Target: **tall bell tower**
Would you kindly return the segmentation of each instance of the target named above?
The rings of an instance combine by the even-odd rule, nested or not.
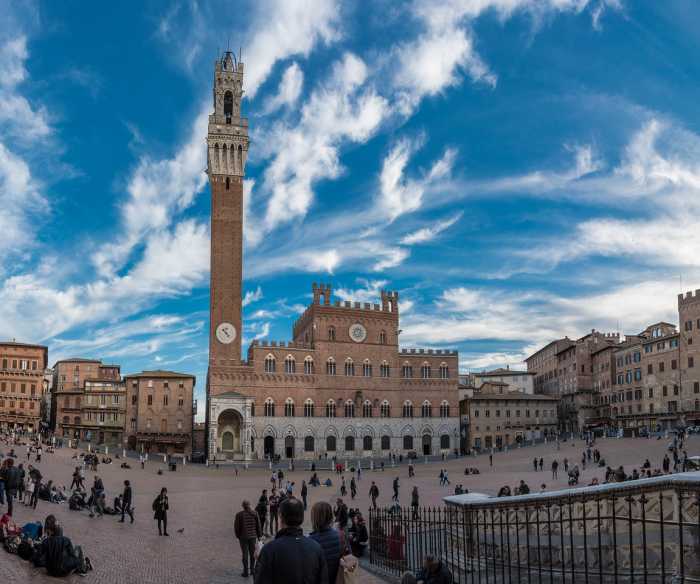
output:
[[[210,329],[209,348],[209,369],[240,365],[241,359],[243,204],[243,181],[249,141],[248,136],[248,119],[241,117],[241,106],[244,65],[228,50],[215,64],[213,93],[214,113],[209,116],[207,143],[208,147],[208,173],[211,191]]]

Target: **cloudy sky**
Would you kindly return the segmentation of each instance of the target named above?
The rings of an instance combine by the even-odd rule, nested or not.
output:
[[[255,338],[289,339],[292,322],[309,302],[312,281],[331,282],[338,298],[375,302],[382,287],[401,292],[402,345],[458,348],[463,370],[521,363],[524,355],[559,335],[579,336],[592,328],[633,333],[657,319],[675,322],[678,290],[700,287],[700,32],[700,6],[695,1],[635,2],[628,0],[434,0],[365,2],[264,0],[241,2],[22,3],[0,0],[0,303],[0,337],[49,344],[51,361],[70,356],[94,357],[121,364],[124,372],[163,367],[197,374],[199,398],[205,386],[208,329],[209,193],[205,173],[206,117],[210,110],[213,61],[221,49],[241,47],[246,69],[245,111],[250,120],[251,143],[246,186],[245,345]]]

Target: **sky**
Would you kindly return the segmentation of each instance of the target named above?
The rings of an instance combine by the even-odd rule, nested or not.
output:
[[[124,373],[163,368],[196,374],[198,399],[203,399],[207,368],[210,197],[205,170],[206,117],[212,110],[213,63],[224,49],[240,50],[246,71],[243,113],[249,118],[251,141],[245,181],[244,350],[253,339],[290,340],[292,324],[310,301],[312,281],[332,283],[336,299],[377,302],[381,288],[400,292],[401,346],[458,349],[462,372],[502,366],[523,367],[523,358],[556,337],[579,337],[592,329],[633,334],[659,319],[677,323],[677,293],[700,287],[700,60],[700,5],[694,1],[636,2],[625,0],[375,0],[371,3],[328,0],[185,1],[98,3],[0,1],[0,338],[48,345],[50,362],[79,355],[121,365]]]

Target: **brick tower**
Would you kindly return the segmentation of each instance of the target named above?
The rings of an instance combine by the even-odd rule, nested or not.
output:
[[[239,365],[241,357],[242,266],[243,218],[243,179],[248,147],[248,120],[241,117],[241,106],[244,65],[228,50],[215,64],[213,95],[214,101],[214,113],[210,115],[208,129],[208,172],[211,191],[211,248],[209,361],[210,375],[212,370]]]

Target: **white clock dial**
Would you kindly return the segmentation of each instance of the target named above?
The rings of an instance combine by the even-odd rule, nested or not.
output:
[[[232,324],[227,322],[223,322],[218,325],[216,332],[216,337],[218,341],[224,344],[229,344],[235,340],[237,332],[235,326]]]
[[[351,325],[349,329],[349,335],[351,339],[355,342],[359,343],[364,341],[367,336],[367,332],[364,326],[360,323],[356,323]]]

